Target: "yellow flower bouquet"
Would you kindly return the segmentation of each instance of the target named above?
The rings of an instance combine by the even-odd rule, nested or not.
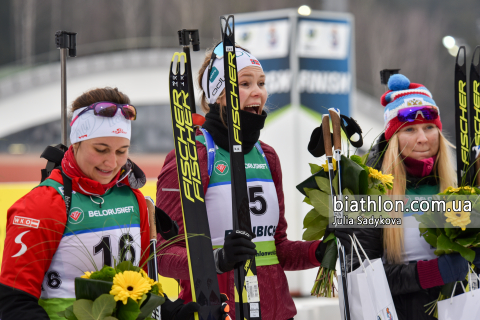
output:
[[[164,294],[160,283],[149,278],[146,272],[142,269],[133,265],[130,261],[125,261],[114,267],[104,266],[101,270],[94,272],[87,272],[82,276],[75,279],[75,289],[76,301],[64,311],[58,313],[59,316],[71,320],[85,320],[89,319],[108,320],[149,320],[152,313],[156,308],[165,302]]]
[[[421,236],[435,249],[434,253],[438,256],[445,254],[458,253],[471,263],[475,258],[475,252],[473,248],[480,247],[480,201],[478,201],[480,193],[480,189],[476,187],[463,186],[458,188],[450,187],[438,194],[433,196],[432,201],[438,201],[445,204],[444,208],[432,209],[420,214],[413,215],[420,224],[419,229]],[[426,305],[427,309],[426,312],[437,317],[437,302],[445,299],[451,295],[453,289],[454,283],[450,283],[443,286],[438,299]]]

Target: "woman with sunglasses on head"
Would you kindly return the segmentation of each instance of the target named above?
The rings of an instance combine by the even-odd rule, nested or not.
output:
[[[381,98],[381,102],[384,107],[385,131],[370,152],[367,165],[394,176],[393,189],[387,192],[394,199],[403,199],[404,195],[411,200],[428,200],[427,197],[441,192],[450,186],[456,186],[456,175],[452,161],[452,156],[447,139],[443,136],[439,110],[430,93],[423,85],[410,82],[403,74],[391,75],[388,84],[389,90]],[[464,280],[468,270],[467,261],[457,253],[443,255],[438,258],[434,253],[434,248],[429,245],[419,233],[418,223],[412,214],[417,212],[391,212],[393,216],[403,218],[403,224],[407,224],[410,228],[356,229],[355,233],[370,259],[383,257],[385,270],[399,320],[409,319],[436,319],[431,315],[427,314],[425,305],[437,299],[442,285],[455,281]],[[358,259],[354,257],[354,268],[359,266]]]
[[[146,182],[145,174],[128,158],[129,153],[132,121],[136,119],[136,109],[131,105],[128,97],[116,89],[105,88],[88,91],[73,101],[70,140],[72,144],[63,157],[61,169],[55,169],[47,179],[19,200],[7,212],[7,230],[0,279],[0,316],[1,320],[52,319],[62,319],[56,314],[75,302],[74,279],[105,265],[113,266],[115,261],[130,261],[135,265],[144,266],[145,272],[149,245],[149,231],[148,212],[145,199],[139,190]],[[161,309],[163,319],[181,319],[192,316],[198,305],[193,303],[184,307],[182,303],[167,300]],[[63,197],[69,193],[70,188],[71,202]],[[67,213],[66,204],[70,208]]]
[[[256,237],[251,241],[248,237],[233,233],[230,170],[230,163],[227,127],[223,45],[219,44],[213,51],[208,51],[199,72],[198,83],[203,92],[202,97],[202,108],[206,114],[206,119],[201,129],[197,131],[196,142],[217,272],[221,291],[230,297],[231,318],[235,316],[234,291],[234,267],[255,256],[256,261],[262,319],[292,319],[296,313],[295,306],[289,292],[288,284],[284,271],[309,269],[319,265],[326,247],[319,245],[320,241],[291,241],[287,239],[282,182],[282,173],[278,156],[273,148],[258,140],[267,115],[264,109],[268,94],[265,86],[266,76],[259,61],[248,51],[240,47],[236,47],[240,109],[240,115],[243,137],[243,143],[252,230]],[[183,224],[175,156],[173,150],[166,158],[157,183],[157,206],[170,214],[172,219],[176,220],[183,233]],[[179,242],[164,249],[158,259],[160,272],[164,276],[180,279],[182,290],[180,297],[188,302],[192,299],[190,286],[187,255],[185,242]],[[337,233],[341,236],[347,229],[343,229]]]

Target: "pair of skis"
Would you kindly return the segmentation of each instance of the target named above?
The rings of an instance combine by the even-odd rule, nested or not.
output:
[[[322,120],[323,140],[328,167],[332,204],[334,196],[338,198],[338,200],[342,200],[341,169],[341,157],[342,153],[341,136],[341,125],[340,110],[333,108],[328,109],[330,116],[328,114],[324,114]],[[350,313],[347,290],[347,274],[345,250],[343,245],[337,238],[337,244],[338,254],[340,261],[341,275],[344,297],[344,320],[350,320]],[[334,168],[333,159],[335,159],[338,176],[338,197],[336,194],[334,184],[335,171]],[[334,214],[335,219],[339,219],[343,220],[343,211],[336,211]],[[332,153],[332,142],[330,130],[330,117],[332,122],[333,136],[333,144],[334,150]]]
[[[480,89],[480,62],[475,65],[474,61],[477,51],[480,53],[480,46],[476,47],[473,54],[470,69],[469,78],[467,82],[467,71],[466,48],[460,47],[456,58],[455,71],[455,121],[456,139],[457,177],[458,185],[476,186],[480,185],[480,177],[479,173],[480,167]],[[463,64],[460,65],[459,60],[463,55]]]
[[[193,120],[195,113],[195,103],[193,95],[193,85],[189,53],[185,49],[188,44],[185,33],[179,31],[180,41],[184,48],[184,53],[175,53],[172,59],[169,79],[172,122],[178,176],[187,249],[192,295],[193,300],[201,305],[199,312],[195,315],[195,319],[221,319],[221,302],[209,228],[195,138],[195,128]],[[242,133],[239,113],[240,109],[238,82],[235,51],[234,18],[231,14],[228,18],[221,17],[225,73],[229,145],[231,167],[233,231],[246,235],[252,239],[254,237],[251,226],[244,157],[242,145]],[[261,319],[259,295],[255,259],[251,259],[235,269],[235,301],[236,319]]]

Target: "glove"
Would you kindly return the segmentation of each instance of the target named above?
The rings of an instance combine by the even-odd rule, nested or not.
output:
[[[438,268],[440,272],[442,279],[445,284],[448,283],[465,280],[465,278],[468,272],[468,265],[467,260],[462,257],[459,253],[453,253],[451,254],[444,254],[438,258]]]
[[[475,252],[475,259],[473,261],[473,265],[474,263],[475,267],[480,268],[480,248],[472,248]]]
[[[172,302],[165,294],[166,301],[161,305],[161,320],[194,320],[194,313],[199,311],[201,306],[195,302],[190,302],[184,305],[184,300],[178,299]],[[228,314],[229,310],[229,307],[226,302],[228,299],[225,294],[221,294],[222,310],[222,320],[231,320]]]
[[[353,237],[354,229],[350,228],[331,228],[328,225],[325,232],[324,239],[325,239],[333,232],[336,237],[338,238],[345,249],[345,253],[350,254],[351,244],[350,236]],[[318,262],[322,262],[328,243],[324,243],[323,240],[318,246],[315,252],[315,256]]]
[[[218,249],[214,251],[215,263],[219,272],[222,273],[230,271],[245,261],[254,258],[257,253],[255,249],[256,246],[247,235],[240,233],[231,233],[225,237],[224,245],[222,249]]]

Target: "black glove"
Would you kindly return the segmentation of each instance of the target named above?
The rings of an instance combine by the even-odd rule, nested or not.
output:
[[[231,233],[226,236],[223,248],[218,250],[218,251],[214,256],[216,260],[216,264],[218,268],[221,272],[227,272],[232,270],[238,265],[249,259],[254,258],[257,253],[255,249],[256,245],[252,242],[248,235],[240,233]]]
[[[161,316],[162,320],[194,320],[194,313],[200,309],[200,305],[195,302],[190,302],[184,305],[184,300],[178,299],[172,302],[165,294],[166,301],[161,305]],[[222,308],[222,320],[230,319],[228,313],[228,306],[226,302],[228,299],[225,294],[221,294]]]
[[[330,228],[328,225],[323,239],[325,239],[333,232],[336,237],[338,238],[345,249],[345,253],[348,254],[350,253],[351,245],[351,241],[350,236],[353,238],[354,229],[350,228]],[[321,263],[323,259],[328,243],[324,243],[323,240],[318,246],[315,252],[315,256],[317,260]]]

